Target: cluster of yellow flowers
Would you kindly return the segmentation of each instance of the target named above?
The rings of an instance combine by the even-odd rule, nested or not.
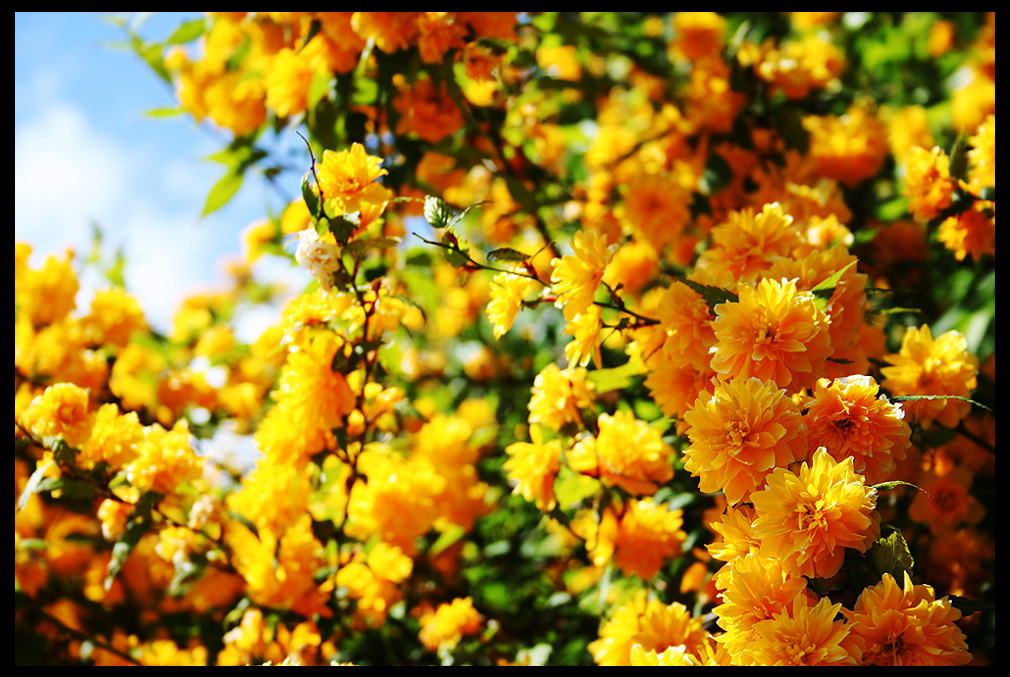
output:
[[[186,299],[167,338],[151,332],[135,300],[119,287],[97,293],[87,315],[74,314],[78,283],[71,256],[31,266],[29,245],[15,245],[16,592],[33,602],[16,608],[17,623],[38,623],[60,660],[117,663],[315,664],[350,661],[522,661],[542,635],[602,665],[961,665],[973,660],[951,595],[979,595],[996,547],[976,526],[992,514],[972,492],[975,478],[994,478],[994,422],[972,408],[980,383],[994,383],[994,357],[979,361],[978,337],[887,306],[926,271],[927,226],[948,249],[944,265],[982,269],[994,258],[994,107],[978,120],[953,115],[968,144],[949,155],[935,142],[922,108],[890,109],[853,94],[836,13],[794,13],[771,33],[708,11],[632,19],[650,67],[594,53],[596,42],[622,33],[611,26],[565,45],[564,16],[468,12],[210,13],[197,54],[170,47],[163,58],[184,110],[234,133],[233,152],[271,124],[306,125],[312,159],[297,198],[277,218],[249,227],[231,288]],[[230,321],[236,309],[263,296],[248,267],[268,252],[285,256],[312,279],[251,346],[237,341]],[[951,97],[981,101],[994,77],[994,14],[971,48],[980,61],[972,90]],[[230,430],[256,447],[255,467],[244,469],[203,451],[220,444]],[[600,632],[568,642],[560,628],[596,626]],[[424,243],[412,249],[399,240],[410,226]],[[576,614],[546,627],[568,603]],[[944,53],[943,34],[935,34],[929,49]]]

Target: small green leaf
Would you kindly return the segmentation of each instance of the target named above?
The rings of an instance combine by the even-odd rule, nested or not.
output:
[[[686,285],[700,295],[713,312],[719,304],[727,302],[738,302],[739,298],[736,294],[723,288],[699,283],[682,276],[676,276],[677,280]]]
[[[23,510],[32,494],[37,493],[42,490],[42,484],[47,471],[55,466],[54,460],[46,460],[39,463],[26,484],[25,488],[18,501],[17,510],[19,511]]]
[[[426,220],[432,228],[442,229],[451,226],[457,218],[456,211],[449,205],[440,198],[430,195],[425,197],[424,212],[424,216]]]
[[[587,379],[595,385],[597,394],[628,389],[633,383],[635,378],[641,374],[640,366],[632,361],[621,366],[612,368],[595,370],[588,373]]]
[[[902,395],[896,396],[890,398],[892,402],[901,402],[921,400],[936,400],[955,399],[967,402],[991,412],[994,410],[979,402],[963,396],[945,395]]]
[[[301,185],[302,195],[309,212],[313,219],[319,219],[320,215],[320,201],[318,193],[314,190],[312,182],[313,172],[310,170],[303,175]]]
[[[145,116],[153,118],[161,118],[178,116],[184,114],[184,110],[180,108],[157,108],[149,110],[144,113]]]
[[[495,263],[503,261],[523,261],[527,260],[528,256],[522,252],[509,248],[499,248],[488,253],[486,258],[489,263]]]
[[[900,486],[909,486],[919,491],[924,491],[919,487],[911,483],[898,480],[885,482],[871,486],[877,493],[891,490]]]
[[[363,252],[371,249],[378,250],[393,248],[399,245],[401,238],[393,237],[379,237],[377,238],[365,238],[352,241],[347,246],[347,250],[353,253]]]
[[[242,186],[244,179],[243,174],[237,174],[232,172],[228,172],[217,182],[208,194],[201,217],[205,217],[226,205]]]
[[[200,18],[185,22],[178,27],[167,40],[167,44],[175,45],[187,43],[200,37],[206,31],[206,22],[204,18]]]
[[[898,580],[903,580],[903,573],[912,574],[914,562],[906,541],[900,531],[892,528],[891,533],[875,542],[867,553],[867,557],[874,570],[879,574],[889,573]]]
[[[816,304],[821,311],[825,310],[826,305],[832,296],[838,284],[845,273],[851,268],[857,264],[857,260],[853,260],[848,264],[820,283],[815,286],[811,291],[814,295],[816,299]]]

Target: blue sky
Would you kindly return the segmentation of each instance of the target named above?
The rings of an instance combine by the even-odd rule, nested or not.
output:
[[[248,181],[233,203],[203,220],[200,216],[206,194],[224,168],[202,159],[221,148],[227,140],[211,129],[197,126],[190,117],[156,118],[145,116],[145,110],[175,106],[173,92],[136,55],[109,46],[126,35],[95,13],[15,13],[15,239],[33,245],[32,266],[40,266],[48,254],[74,249],[80,262],[89,252],[94,222],[103,230],[106,257],[121,247],[127,256],[126,287],[139,297],[151,323],[164,329],[185,293],[201,286],[220,286],[224,279],[220,264],[221,256],[240,251],[239,234],[245,226],[264,215],[269,199],[255,182]],[[183,19],[198,13],[151,14],[136,30],[146,39],[164,40]],[[86,276],[78,305],[86,305],[97,282]]]

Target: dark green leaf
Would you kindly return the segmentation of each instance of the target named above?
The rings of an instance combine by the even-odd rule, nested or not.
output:
[[[677,276],[676,279],[689,287],[699,294],[713,312],[719,304],[727,302],[738,302],[739,298],[736,294],[728,290],[718,287],[702,284],[681,276]]]
[[[320,199],[313,187],[312,181],[313,173],[311,169],[303,174],[301,185],[302,195],[309,212],[313,219],[318,219],[320,216]]]
[[[524,261],[529,257],[525,254],[517,250],[509,248],[500,248],[492,251],[487,254],[487,261],[490,263],[494,263],[504,261]]]
[[[900,531],[893,528],[890,533],[873,544],[867,553],[867,557],[874,570],[879,574],[889,573],[899,581],[903,581],[903,575],[906,571],[910,576],[914,565],[914,561],[904,538]]]

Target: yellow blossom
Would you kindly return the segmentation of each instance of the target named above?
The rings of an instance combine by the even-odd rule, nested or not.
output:
[[[616,485],[635,495],[651,495],[663,484],[671,480],[674,474],[672,448],[664,442],[660,431],[639,420],[628,410],[620,410],[612,416],[604,413],[598,417],[598,437],[583,437],[567,455],[569,466],[584,474],[599,478],[609,485]]]
[[[89,411],[89,400],[87,391],[73,384],[67,383],[59,383],[47,388],[42,395],[34,399],[22,418],[22,425],[47,446],[53,446],[59,441],[65,442],[69,447],[77,449],[86,443],[92,434],[93,416]]]
[[[756,287],[741,285],[738,290],[739,300],[720,304],[714,308],[717,316],[713,324],[716,342],[712,349],[712,368],[725,377],[752,377],[772,381],[782,388],[798,389],[810,385],[832,352],[829,329],[829,320],[819,307],[813,294],[797,290],[797,280],[782,280],[762,279]]]
[[[561,439],[555,439],[545,444],[542,437],[542,431],[539,425],[531,424],[530,429],[531,443],[518,442],[506,447],[506,453],[510,456],[503,466],[510,480],[516,482],[513,494],[521,495],[528,501],[534,501],[540,510],[551,511],[556,505],[553,485],[555,477],[560,468],[561,450]]]
[[[877,484],[889,478],[897,463],[905,459],[906,451],[910,444],[910,429],[905,420],[901,404],[891,404],[884,394],[878,395],[879,387],[871,376],[851,376],[833,380],[820,379],[816,386],[813,399],[808,406],[807,422],[810,458],[818,447],[825,447],[836,460],[852,456],[855,472],[863,474],[870,485]]]
[[[440,605],[435,611],[424,614],[420,620],[421,627],[419,635],[422,644],[430,651],[436,651],[455,648],[465,635],[471,635],[479,633],[482,625],[482,617],[474,607],[471,597],[453,599],[451,603]]]
[[[582,367],[572,367],[562,370],[554,363],[550,363],[536,376],[531,390],[532,396],[528,405],[530,425],[540,424],[557,431],[569,423],[582,424],[582,411],[591,406],[595,397],[595,385],[587,378],[588,372]]]
[[[518,312],[522,307],[523,302],[535,287],[537,282],[526,276],[507,273],[500,273],[495,276],[490,289],[490,301],[487,307],[487,315],[493,326],[493,332],[496,339],[500,339],[511,327]]]
[[[741,377],[719,384],[714,393],[702,392],[692,409],[684,415],[691,444],[684,453],[686,469],[699,478],[702,492],[724,492],[729,503],[739,503],[763,486],[767,475],[773,468],[782,467],[806,457],[806,428],[797,405],[771,382],[750,378]]]
[[[596,664],[603,666],[613,666],[630,665],[632,651],[635,646],[640,646],[642,651],[661,653],[671,647],[684,647],[687,653],[700,661],[710,651],[708,634],[702,626],[702,617],[694,618],[683,604],[676,602],[666,605],[655,599],[647,599],[644,590],[640,592],[627,603],[620,607],[600,629],[600,637],[588,646]]]
[[[899,585],[891,574],[884,573],[881,582],[862,591],[852,611],[844,611],[852,633],[862,639],[865,644],[861,664],[891,666],[950,666],[963,665],[971,661],[964,635],[955,623],[962,615],[946,597],[937,600],[930,585],[914,585],[905,571],[903,587]]]
[[[920,328],[910,327],[906,330],[899,353],[885,356],[885,361],[890,365],[881,369],[884,380],[881,385],[895,396],[916,395],[928,396],[937,395],[969,396],[977,384],[978,358],[967,351],[967,340],[959,332],[951,330],[934,340],[927,324]],[[947,428],[953,428],[970,412],[970,402],[954,399],[906,401],[901,405],[910,418],[926,429],[936,421]]]
[[[602,279],[616,247],[609,245],[607,235],[593,231],[579,231],[574,237],[571,244],[574,254],[565,256],[554,261],[551,279],[553,292],[557,295],[556,306],[564,309],[566,318],[571,319],[585,312],[592,304],[596,290]]]
[[[778,559],[792,574],[827,579],[836,574],[842,566],[846,548],[864,552],[879,535],[880,518],[876,511],[876,491],[865,484],[863,477],[854,473],[851,457],[837,463],[822,447],[814,455],[811,464],[804,462],[796,474],[786,468],[777,468],[767,479],[766,488],[750,495],[756,511],[754,533],[761,542],[760,555]]]

